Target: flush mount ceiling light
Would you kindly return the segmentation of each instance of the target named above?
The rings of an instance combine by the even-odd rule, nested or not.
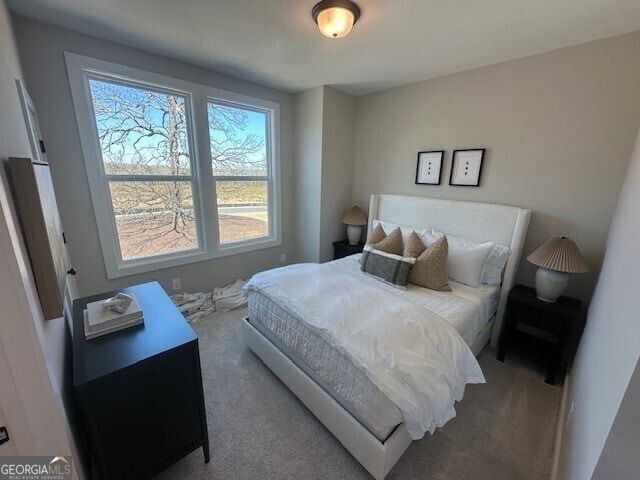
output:
[[[312,17],[317,24],[322,34],[330,38],[342,38],[348,34],[360,16],[360,9],[355,3],[349,0],[322,0],[313,7],[312,12]]]

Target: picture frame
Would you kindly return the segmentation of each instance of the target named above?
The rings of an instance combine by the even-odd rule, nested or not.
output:
[[[415,184],[428,185],[440,185],[441,181],[443,159],[445,150],[434,150],[432,151],[418,151],[416,171]]]
[[[484,148],[477,149],[460,149],[453,152],[449,185],[456,186],[462,186],[477,187],[480,185],[480,181],[482,170],[483,159],[485,151]]]
[[[22,82],[18,79],[15,80],[18,92],[28,136],[31,149],[31,158],[42,163],[48,163],[44,141],[43,141],[36,110],[33,102]]]

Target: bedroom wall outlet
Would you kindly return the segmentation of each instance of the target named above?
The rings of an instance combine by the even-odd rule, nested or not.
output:
[[[182,289],[181,288],[181,278],[175,278],[173,279],[172,280],[172,287],[174,291]]]
[[[281,263],[285,263],[286,261],[286,254],[284,253],[282,253],[280,257],[280,259]]]

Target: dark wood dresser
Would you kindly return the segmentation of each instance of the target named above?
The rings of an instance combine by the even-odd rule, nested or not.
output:
[[[135,295],[143,311],[145,323],[87,341],[84,336],[83,313],[87,303],[113,296],[115,291],[76,300],[73,306],[73,373],[75,390],[82,414],[85,437],[92,460],[100,480],[148,479],[199,447],[203,448],[205,462],[209,462],[209,447],[197,336],[157,282],[128,287],[122,291]]]

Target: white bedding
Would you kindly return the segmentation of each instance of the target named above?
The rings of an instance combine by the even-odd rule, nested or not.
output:
[[[328,393],[379,440],[383,443],[397,426],[403,422],[401,413],[397,406],[371,382],[369,378],[346,357],[328,343],[324,339],[295,316],[275,302],[259,292],[250,290],[248,294],[249,313],[249,322],[274,344],[310,377]]]
[[[454,402],[461,399],[466,383],[484,383],[484,378],[475,357],[456,330],[440,316],[397,294],[397,290],[390,292],[377,280],[368,278],[349,266],[347,262],[332,262],[324,265],[302,264],[272,270],[255,275],[245,288],[258,291],[289,310],[363,371],[371,381],[397,405],[401,412],[411,438],[421,438],[426,431],[432,432],[455,415]],[[478,299],[464,292],[456,294],[471,303]],[[415,295],[411,288],[403,294]],[[403,328],[397,328],[400,321]]]
[[[432,290],[412,284],[407,284],[407,290],[402,290],[367,277],[368,281],[388,291],[404,298],[439,315],[452,325],[469,346],[473,342],[496,312],[500,296],[500,286],[483,285],[477,289],[450,280],[451,292],[443,292]],[[359,258],[362,254],[356,254],[325,264],[342,272],[360,272]]]

